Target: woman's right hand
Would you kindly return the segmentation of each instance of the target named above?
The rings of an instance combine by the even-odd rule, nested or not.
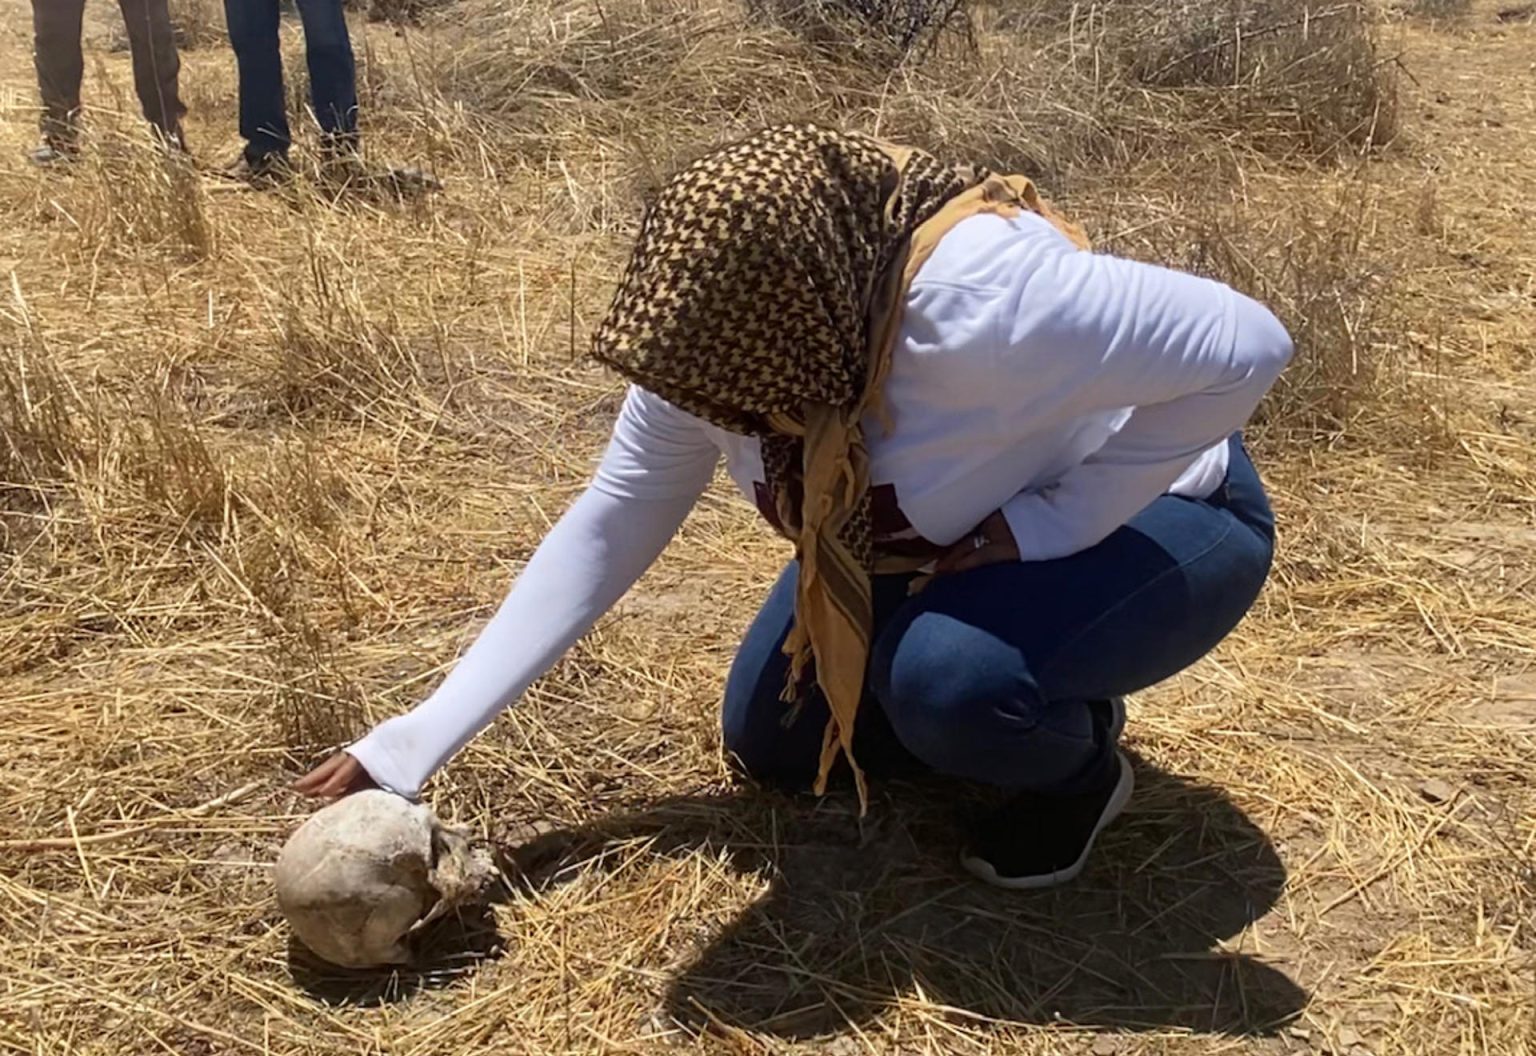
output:
[[[345,752],[339,752],[293,783],[292,788],[299,793],[316,798],[338,799],[358,791],[378,787],[375,781],[355,758]]]

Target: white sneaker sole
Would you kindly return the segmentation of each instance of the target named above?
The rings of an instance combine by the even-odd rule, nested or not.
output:
[[[1032,890],[1053,887],[1073,880],[1082,872],[1100,832],[1120,814],[1130,799],[1134,789],[1134,774],[1128,759],[1122,753],[1116,752],[1120,775],[1112,794],[1078,858],[1066,867],[1047,873],[1018,877],[1007,877],[999,875],[991,863],[979,857],[962,854],[961,863],[963,868],[977,878],[990,885],[1011,890]]]

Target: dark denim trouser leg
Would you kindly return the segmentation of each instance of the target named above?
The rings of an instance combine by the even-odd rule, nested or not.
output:
[[[310,78],[312,109],[322,132],[331,144],[345,146],[354,143],[357,133],[357,106],[354,57],[341,0],[299,0],[299,9],[305,33],[306,55]]]
[[[892,734],[906,752],[934,771],[1013,790],[1070,791],[1103,772],[1112,751],[1087,702],[1141,690],[1193,664],[1231,632],[1252,604],[1268,573],[1273,547],[1273,520],[1256,473],[1235,437],[1227,483],[1206,501],[1163,496],[1098,545],[1061,560],[998,565],[935,580],[916,598],[903,599],[905,580],[877,580],[876,636],[855,750],[860,756],[866,727]],[[747,636],[728,682],[724,710],[726,744],[751,772],[779,780],[800,779],[814,768],[825,707],[821,704],[810,730],[783,730],[774,719],[784,711],[776,699],[785,664],[774,648],[793,616],[793,565],[785,574]]]
[[[795,713],[779,698],[786,684],[789,665],[781,649],[792,625],[798,573],[798,564],[791,563],[782,573],[743,640],[727,680],[722,717],[724,746],[753,777],[796,791],[808,790],[816,777],[823,737],[830,714],[825,698],[813,687]],[[862,769],[872,777],[914,775],[927,769],[901,745],[877,701],[867,692],[860,708],[856,727],[855,754]],[[874,583],[875,625],[885,623],[907,600],[908,577],[878,577]],[[847,776],[840,761],[836,775]]]
[[[287,118],[279,37],[279,6],[277,0],[224,0],[229,39],[237,61],[239,88],[239,130],[246,143],[246,156],[253,160],[271,152],[286,152],[292,140]]]

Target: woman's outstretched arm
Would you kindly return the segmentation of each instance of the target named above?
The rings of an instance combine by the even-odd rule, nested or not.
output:
[[[415,798],[429,777],[511,704],[613,606],[662,552],[711,478],[719,453],[695,421],[647,392],[631,390],[594,480],[544,539],[492,619],[437,690],[414,710],[385,722],[346,750],[377,786]],[[296,787],[311,794],[341,794],[353,788],[326,786],[338,767],[360,781],[355,769],[333,759]]]

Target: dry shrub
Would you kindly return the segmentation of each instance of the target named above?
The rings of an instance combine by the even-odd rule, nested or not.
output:
[[[96,458],[64,488],[53,488],[53,502],[78,512],[79,524],[50,540],[70,564],[118,570],[110,588],[129,592],[108,602],[108,611],[132,611],[137,597],[163,591],[197,598],[237,617],[265,663],[262,711],[274,725],[278,744],[309,751],[336,744],[361,726],[361,693],[337,670],[334,641],[358,620],[336,507],[344,490],[315,444],[287,442],[244,451],[214,429],[198,423],[166,394],[156,371],[147,381],[122,392],[93,392],[89,400],[109,429]],[[96,630],[75,617],[60,622],[60,649]],[[32,593],[48,595],[46,581]],[[162,617],[174,621],[176,605]]]
[[[421,369],[408,345],[387,329],[364,317],[347,313],[308,315],[295,309],[281,321],[270,376],[270,389],[277,405],[290,415],[301,416],[313,411],[335,414],[366,416],[377,415],[380,403],[389,402],[399,411],[405,394],[413,390]]]
[[[277,648],[291,669],[299,652],[311,659],[328,649],[332,637],[355,626],[359,616],[348,567],[345,525],[337,510],[346,502],[347,488],[315,440],[303,436],[260,451],[245,450],[228,453],[221,467],[226,486],[223,529],[217,540],[207,540],[218,552],[217,571],[225,587],[234,587],[234,602],[249,613],[250,626],[279,641]],[[308,662],[297,666],[307,671],[316,666]],[[296,642],[305,647],[296,654]]]
[[[1387,12],[1395,16],[1427,19],[1432,21],[1455,22],[1464,19],[1472,12],[1472,0],[1391,0],[1385,6]]]
[[[1074,75],[1051,78],[1052,105],[1064,111],[1098,115],[1107,141],[1123,140],[1127,134],[1166,150],[1216,141],[1277,156],[1331,159],[1390,143],[1397,130],[1397,84],[1392,57],[1383,53],[1377,10],[1366,0],[1108,0],[1084,3],[1067,0],[1042,0],[1016,9],[1008,6],[993,14],[993,29],[1032,43],[1034,73],[1053,65]]]
[[[1357,177],[1326,194],[1304,200],[1242,199],[1186,198],[1177,214],[1136,226],[1136,237],[1108,248],[1214,277],[1262,302],[1282,319],[1296,344],[1296,357],[1267,398],[1251,428],[1271,443],[1299,448],[1321,439],[1379,442],[1390,438],[1424,451],[1442,450],[1447,439],[1441,399],[1427,381],[1414,352],[1405,343],[1396,281],[1414,263],[1397,247],[1371,243],[1369,234],[1378,228],[1379,204],[1374,187]]]
[[[628,3],[598,5],[572,0],[552,6],[535,0],[471,0],[450,11],[451,25],[462,37],[462,46],[443,50],[437,72],[437,84],[446,93],[490,115],[516,115],[549,102],[620,100],[662,86],[677,91],[674,72],[691,50],[714,38],[730,24],[721,13],[667,0],[634,0]]]
[[[315,413],[350,416],[414,417],[425,369],[417,351],[403,335],[399,320],[392,318],[387,307],[382,311],[371,309],[333,249],[311,244],[308,284],[286,288],[268,300],[274,306],[276,342],[267,359],[265,388],[269,399],[289,417]]]
[[[132,400],[141,413],[137,421],[124,417],[128,427],[136,433],[128,448],[131,455],[129,474],[139,483],[146,504],[167,516],[175,533],[218,538],[226,526],[230,485],[222,460],[216,455],[197,426],[156,391],[149,391]]]
[[[81,429],[82,409],[78,393],[40,338],[17,327],[19,332],[7,335],[0,347],[0,499],[69,474],[69,468],[83,460],[86,442]],[[18,310],[26,312],[18,297]],[[10,503],[0,504],[1,511]]]
[[[1209,110],[1210,120],[1246,132],[1271,152],[1296,152],[1318,155],[1385,144],[1396,134],[1397,117],[1391,68],[1378,49],[1375,11],[1361,0],[1298,4],[1290,0],[1154,0],[1150,3],[1117,6],[1117,12],[1141,9],[1116,27],[1124,36],[1119,45],[1127,71],[1135,83],[1152,88],[1198,93],[1197,107]]]
[[[355,683],[340,675],[334,652],[326,639],[313,625],[300,620],[296,629],[280,632],[270,639],[265,650],[269,666],[270,708],[278,743],[297,752],[311,754],[341,746],[363,732],[363,693]]]
[[[193,158],[168,146],[139,115],[139,105],[98,56],[93,73],[93,85],[110,100],[110,106],[88,110],[81,161],[71,168],[75,178],[63,183],[48,200],[48,211],[77,232],[84,255],[93,258],[104,252],[120,257],[164,255],[187,261],[207,259],[214,251],[214,229],[208,214],[207,197]]]
[[[966,28],[966,0],[746,0],[753,17],[765,18],[792,30],[821,47],[835,51],[851,51],[878,66],[890,66],[925,55],[946,31]]]
[[[875,62],[862,46],[832,47],[782,14],[812,8],[753,8],[744,16],[691,0],[625,0],[599,5],[566,2],[551,9],[532,0],[466,0],[442,17],[445,43],[428,55],[426,80],[444,104],[504,123],[508,135],[554,156],[616,143],[651,163],[659,153],[679,156],[772,122],[807,119],[903,137],[937,150],[1064,181],[1073,174],[1163,155],[1255,150],[1287,158],[1336,158],[1381,145],[1395,132],[1396,81],[1381,55],[1371,10],[1356,0],[1292,7],[1273,0],[1151,0],[1090,4],[1051,0],[1019,10],[976,7],[969,15],[967,42],[922,49],[897,69]]]

